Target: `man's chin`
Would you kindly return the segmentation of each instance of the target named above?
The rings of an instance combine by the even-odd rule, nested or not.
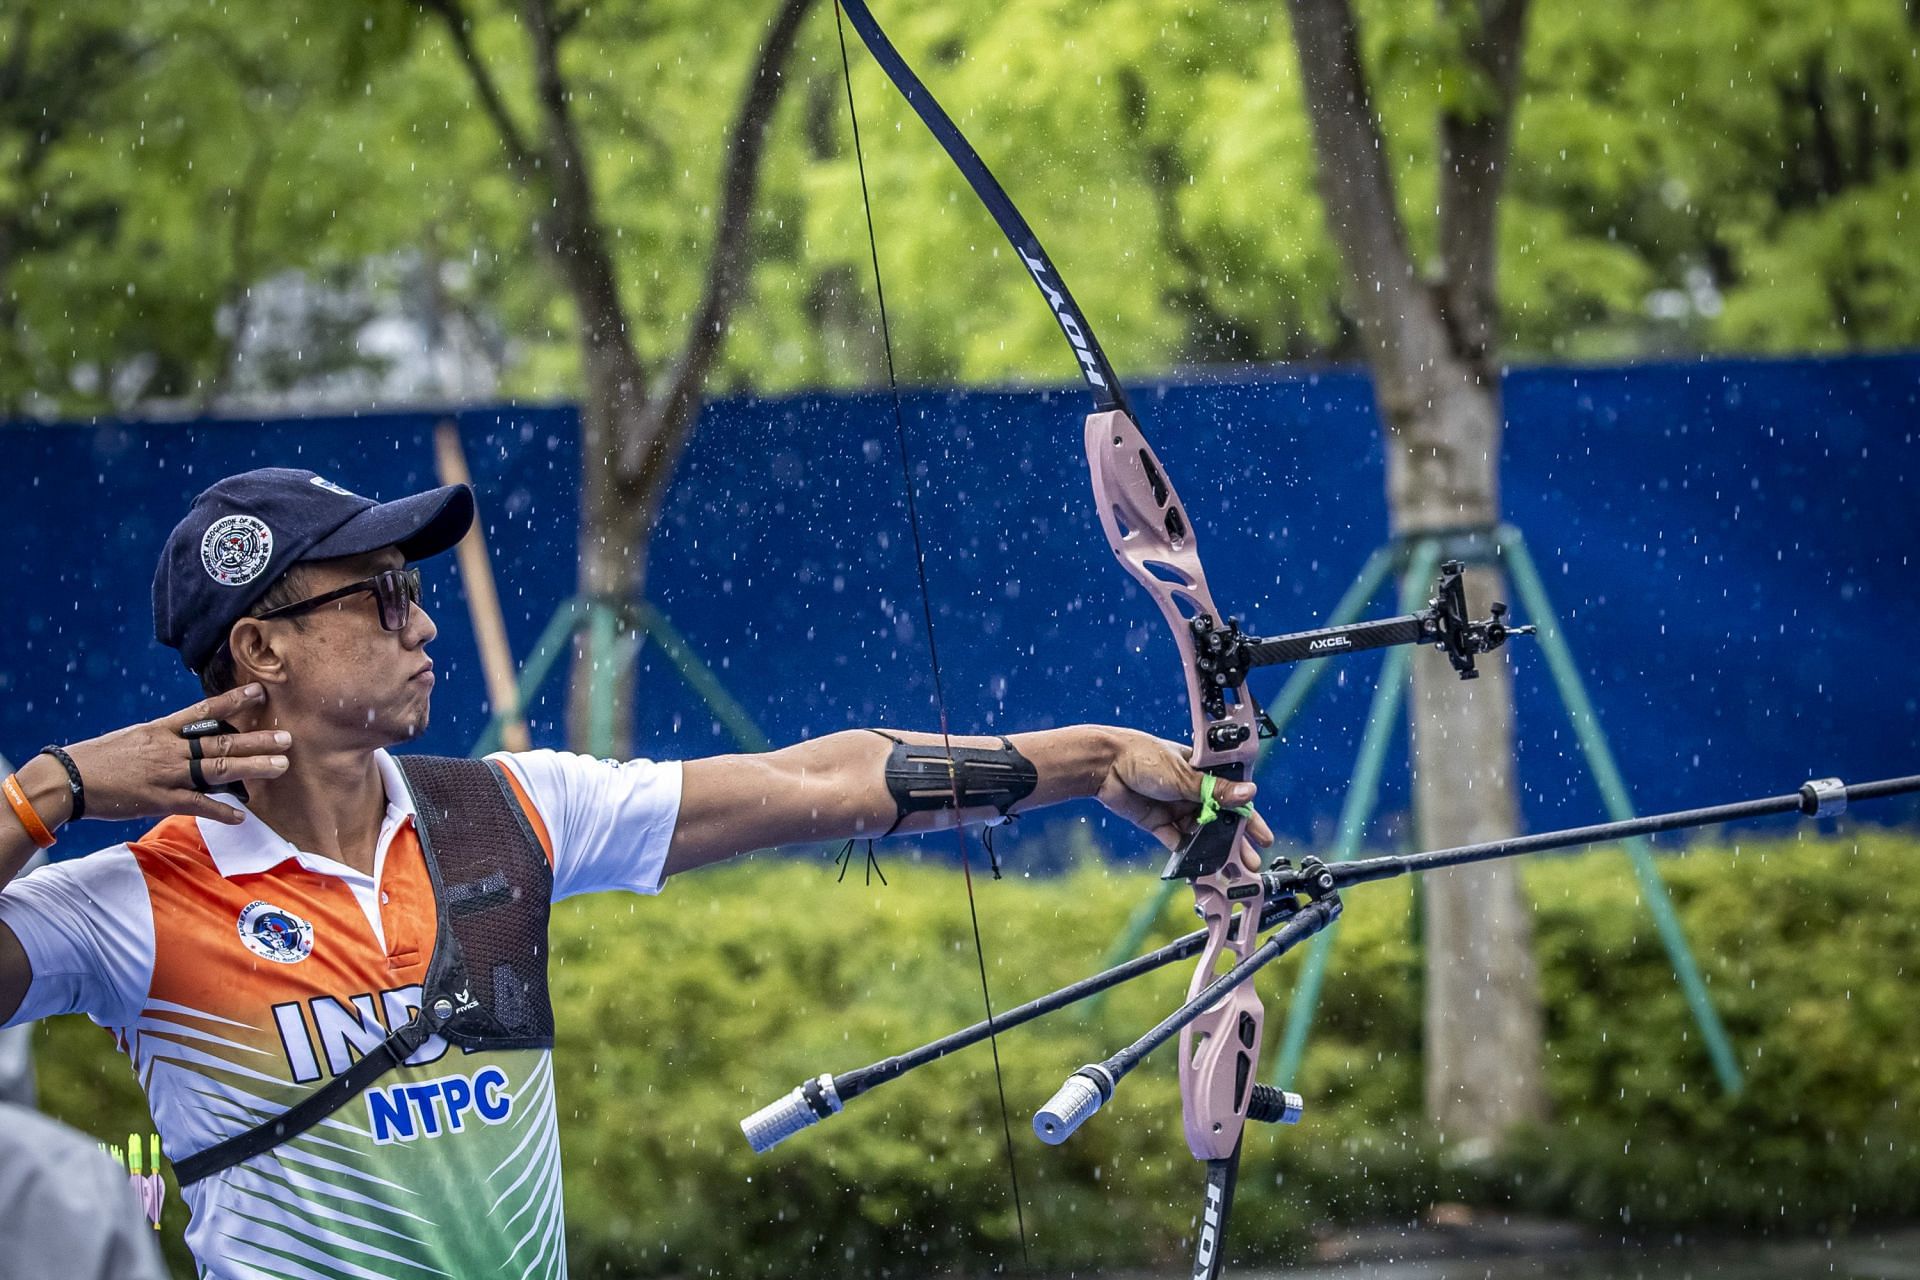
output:
[[[401,732],[405,735],[400,741],[411,741],[425,734],[430,722],[433,687],[433,675],[429,672],[422,678],[407,682],[409,690],[415,693],[399,716]]]
[[[427,706],[423,703],[391,717],[383,717],[369,724],[375,746],[384,748],[402,746],[418,739],[426,733],[430,722],[430,712]]]

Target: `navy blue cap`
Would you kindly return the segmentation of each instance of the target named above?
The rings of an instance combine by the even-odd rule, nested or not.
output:
[[[160,558],[153,584],[155,638],[180,652],[189,670],[199,672],[223,644],[233,623],[246,615],[270,586],[297,562],[366,554],[392,545],[410,562],[452,549],[470,528],[476,508],[471,489],[462,483],[384,503],[360,496],[309,470],[265,467],[223,479],[197,496],[185,518],[175,527]]]

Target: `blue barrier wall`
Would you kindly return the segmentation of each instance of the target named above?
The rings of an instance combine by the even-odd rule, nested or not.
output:
[[[1509,378],[1504,509],[1528,535],[1639,804],[1646,810],[1788,789],[1813,771],[1855,776],[1920,770],[1920,678],[1911,650],[1920,631],[1919,356],[1785,362],[1723,361],[1607,369],[1520,369]],[[652,545],[652,595],[776,742],[871,722],[931,727],[930,685],[889,411],[876,395],[716,401],[702,419]],[[363,493],[389,497],[434,483],[431,414],[254,422],[124,423],[10,428],[0,491],[16,550],[0,569],[14,623],[0,665],[0,751],[13,756],[167,711],[195,696],[194,681],[151,639],[149,585],[158,546],[193,494],[220,475],[257,465],[308,465]],[[1159,615],[1112,562],[1091,510],[1079,438],[1084,399],[1058,391],[911,395],[926,547],[954,727],[1007,730],[1104,719],[1185,735],[1184,703]],[[1137,408],[1192,510],[1219,601],[1268,633],[1314,625],[1331,607],[1385,529],[1381,450],[1365,378],[1343,371],[1142,388]],[[457,414],[480,493],[513,646],[523,657],[572,585],[578,477],[576,418],[559,408],[494,408]],[[1296,724],[1267,781],[1264,809],[1285,834],[1325,834],[1337,809],[1379,657],[1348,659]],[[1523,642],[1514,647],[1526,820],[1535,829],[1589,819],[1599,811],[1539,656]],[[427,749],[463,753],[484,726],[482,678],[451,557],[428,576],[441,675]],[[639,693],[639,737],[648,754],[689,757],[727,748],[714,721],[649,650]],[[559,680],[533,709],[537,742],[559,744]],[[1393,840],[1407,788],[1395,770],[1373,842]],[[1285,673],[1255,677],[1264,697]]]

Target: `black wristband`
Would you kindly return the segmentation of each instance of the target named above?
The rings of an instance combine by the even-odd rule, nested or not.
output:
[[[83,779],[75,763],[67,752],[57,745],[50,745],[42,748],[38,754],[51,756],[61,765],[67,776],[71,799],[71,811],[67,821],[80,821],[85,815],[85,792]]]

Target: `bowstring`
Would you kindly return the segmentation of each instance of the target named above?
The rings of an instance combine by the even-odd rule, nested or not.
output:
[[[971,852],[959,817],[961,805],[930,594],[906,424],[896,371],[877,245],[877,235],[852,83],[843,12],[837,0],[834,9],[848,110],[865,217],[890,401],[905,489],[908,519],[929,654],[939,728],[947,759],[955,813],[954,831],[962,868],[1003,1129],[1005,1158],[1010,1178],[1024,1274],[1032,1273],[1014,1142],[998,1044],[998,1033],[971,870]]]

